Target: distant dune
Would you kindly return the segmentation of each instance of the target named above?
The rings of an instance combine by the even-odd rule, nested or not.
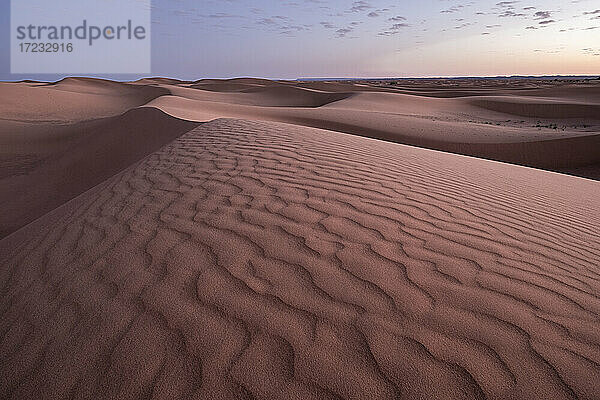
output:
[[[430,88],[415,87],[410,91],[405,87],[369,85],[347,82],[274,82],[255,79],[244,78],[223,81],[208,80],[188,85],[160,85],[172,94],[157,98],[147,104],[184,119],[202,121],[225,117],[284,122],[332,130],[401,143],[554,170],[568,170],[600,164],[600,153],[597,149],[600,138],[600,85],[596,83],[581,84],[577,87],[572,84],[542,84],[535,86],[529,79],[526,87],[519,86],[517,80],[513,88],[497,83],[489,87],[448,87],[437,85]]]
[[[471,102],[473,105],[501,113],[533,118],[556,119],[600,119],[600,104],[591,104],[583,102],[572,101],[568,102],[558,100],[554,100],[519,98],[512,97],[507,99],[502,97],[494,98],[483,97]]]
[[[125,112],[134,107],[140,106],[155,98],[168,94],[169,90],[153,86],[128,85],[116,82],[87,78],[67,78],[55,83],[0,83],[0,90],[2,97],[0,104],[2,112],[0,121],[8,121],[58,123],[71,122],[117,115]]]
[[[127,83],[70,77],[57,83],[0,83],[0,399],[28,399],[600,399],[600,181],[600,163],[600,82],[533,81],[299,82],[252,79],[182,81],[155,77]]]

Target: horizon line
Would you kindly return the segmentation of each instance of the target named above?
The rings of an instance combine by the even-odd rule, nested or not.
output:
[[[207,77],[191,80],[167,76],[155,75],[151,75],[135,78],[130,78],[122,79],[99,76],[80,74],[82,75],[72,74],[56,80],[42,80],[25,78],[12,80],[0,80],[3,83],[35,82],[46,83],[55,83],[70,78],[86,78],[126,82],[133,82],[145,79],[171,79],[186,82],[193,82],[205,80],[261,79],[275,81],[320,81],[367,80],[423,80],[446,79],[508,79],[523,78],[527,79],[570,78],[600,78],[600,74],[562,74],[524,75],[520,74],[502,75],[442,75],[395,77],[391,76],[387,77],[310,77],[284,78],[270,78],[258,76],[252,76],[242,75],[223,78]]]

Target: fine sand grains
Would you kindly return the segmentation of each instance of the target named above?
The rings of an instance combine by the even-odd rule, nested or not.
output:
[[[195,129],[108,180],[0,241],[0,398],[151,399],[394,399],[600,399],[600,213],[599,182],[321,130],[275,123],[220,119]]]

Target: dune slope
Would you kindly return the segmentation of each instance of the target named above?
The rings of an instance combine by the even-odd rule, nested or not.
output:
[[[168,143],[182,134],[196,127],[197,123],[180,120],[154,108],[131,109],[120,116],[97,119],[69,124],[28,126],[22,131],[16,126],[17,135],[3,135],[0,140],[3,147],[0,151],[0,165],[2,169],[0,176],[0,202],[2,206],[0,213],[0,238],[5,236],[106,179]]]
[[[479,399],[600,399],[600,250],[599,183],[543,171],[416,148],[322,130],[271,123],[221,119],[196,128],[117,175],[0,241],[0,398],[157,399],[312,399]]]

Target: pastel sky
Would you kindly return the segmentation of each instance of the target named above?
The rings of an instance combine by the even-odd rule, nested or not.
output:
[[[333,77],[404,77],[583,74],[600,75],[600,0],[527,0],[505,1],[431,0],[406,1],[390,0],[299,0],[279,1],[251,0],[152,0],[152,74],[187,79],[251,76],[270,78]],[[9,28],[2,28],[0,79],[9,80],[27,78],[9,74]],[[0,23],[4,27],[8,25],[8,0],[1,0]],[[52,80],[58,76],[26,77]],[[116,76],[107,76],[114,78],[135,78]]]

